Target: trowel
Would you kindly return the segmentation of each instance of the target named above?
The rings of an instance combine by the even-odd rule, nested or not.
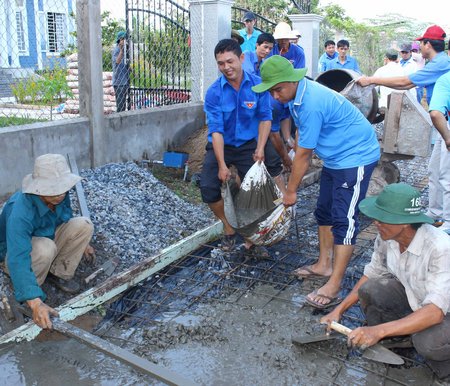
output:
[[[362,356],[367,359],[383,363],[391,364],[396,365],[400,365],[404,364],[403,358],[396,354],[391,351],[385,347],[378,343],[365,349],[362,353]],[[315,336],[308,335],[295,337],[292,337],[292,342],[296,344],[305,344],[322,341],[331,340],[336,338],[340,335],[333,333],[319,335]],[[352,331],[351,329],[334,321],[330,323],[330,328],[346,336]]]
[[[111,276],[119,262],[119,258],[115,258],[108,260],[99,267],[99,268],[84,279],[85,283],[87,284],[96,277],[100,274],[104,274],[107,277]]]

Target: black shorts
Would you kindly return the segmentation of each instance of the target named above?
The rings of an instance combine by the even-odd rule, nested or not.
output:
[[[222,182],[218,177],[219,168],[212,144],[208,143],[206,147],[206,153],[203,164],[201,176],[200,186],[203,202],[208,203],[213,203],[221,200],[221,188]],[[253,155],[257,146],[257,140],[251,140],[238,147],[224,145],[224,158],[225,162],[228,167],[232,165],[236,167],[239,176],[242,180],[247,172],[254,164]],[[281,160],[269,138],[264,149],[265,159],[264,163],[270,175],[273,177],[280,175],[282,168]]]

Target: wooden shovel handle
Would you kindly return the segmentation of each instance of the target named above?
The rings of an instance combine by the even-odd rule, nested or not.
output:
[[[347,336],[352,330],[349,328],[337,322],[333,321],[332,321],[330,325],[330,328],[338,332]]]

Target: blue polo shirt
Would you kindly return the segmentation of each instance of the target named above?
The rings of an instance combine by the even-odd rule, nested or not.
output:
[[[450,71],[440,77],[436,82],[434,86],[433,94],[431,100],[429,104],[429,111],[435,110],[441,112],[444,116],[448,116],[450,109]]]
[[[327,168],[334,169],[344,169],[368,165],[378,160],[380,156],[380,148],[373,127],[357,108],[342,95],[316,82],[306,79],[299,81],[295,99],[289,102],[289,107],[299,132],[298,146],[307,149],[313,149],[322,160]]]
[[[318,67],[318,71],[321,72],[322,72],[326,71],[328,63],[328,62],[334,59],[338,56],[338,52],[335,51],[333,56],[329,56],[327,52],[324,52],[319,59]]]
[[[436,82],[439,78],[450,70],[450,58],[446,52],[440,52],[420,70],[413,73],[408,76],[411,82],[417,86],[426,88],[427,103],[430,104],[433,93],[434,86]]]
[[[328,61],[327,64],[326,70],[335,69],[348,69],[361,73],[359,66],[356,59],[351,56],[347,55],[346,57],[346,61],[342,64],[339,59],[338,54],[335,59]]]
[[[125,86],[129,84],[129,69],[125,62],[124,57],[119,64],[115,63],[120,52],[120,48],[118,44],[114,47],[112,54],[112,70],[113,68],[112,85],[115,86]]]
[[[293,64],[294,68],[305,68],[305,56],[303,48],[295,44],[291,43],[287,52],[282,54],[282,56],[287,59]],[[280,55],[279,49],[278,44],[275,44],[272,50],[266,58],[275,55]]]
[[[244,60],[242,64],[242,69],[250,74],[254,74],[258,76],[260,76],[260,67],[263,61],[262,60],[259,64],[257,55],[255,51],[245,51],[244,54]]]
[[[245,28],[243,28],[238,31],[240,35],[244,38],[244,43],[242,43],[240,47],[241,47],[242,52],[247,51],[255,51],[256,49],[256,44],[258,36],[261,34],[261,31],[254,29],[249,39],[247,32]]]
[[[32,246],[31,241],[32,237],[43,237],[54,239],[56,228],[63,223],[67,222],[72,216],[69,193],[61,203],[57,205],[54,212],[49,209],[39,196],[31,194],[25,194],[20,191],[14,194],[6,203],[0,216],[0,246],[6,247],[8,258],[8,268],[14,288],[16,300],[20,302],[38,297],[45,301],[46,296],[38,284],[31,268],[31,255]],[[5,254],[1,253],[0,259],[4,260]]]
[[[238,92],[234,89],[223,75],[218,78],[208,89],[205,97],[204,110],[206,114],[208,129],[208,141],[212,143],[212,133],[218,132],[223,135],[225,145],[238,147],[250,140],[257,139],[259,126],[260,121],[272,121],[272,116],[270,102],[270,95],[268,92],[260,93],[255,93],[250,88],[262,82],[261,78],[243,71],[243,79]]]

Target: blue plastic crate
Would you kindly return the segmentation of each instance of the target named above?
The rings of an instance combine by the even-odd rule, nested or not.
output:
[[[163,155],[163,165],[167,167],[182,168],[183,168],[188,160],[188,154],[186,153],[170,152],[165,152]]]

